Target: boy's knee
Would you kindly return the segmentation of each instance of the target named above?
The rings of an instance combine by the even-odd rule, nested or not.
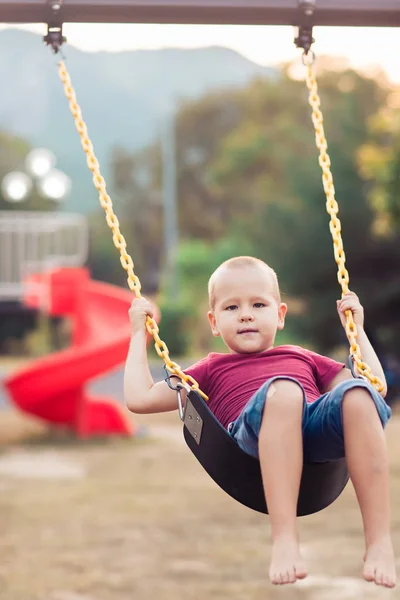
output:
[[[269,386],[266,395],[267,404],[276,403],[283,407],[288,406],[292,406],[294,402],[303,404],[304,399],[303,395],[303,391],[300,385],[294,381],[282,379],[276,379]]]
[[[362,417],[363,422],[370,423],[372,419],[378,416],[384,428],[391,416],[391,410],[387,405],[384,399],[376,391],[365,386],[357,385],[349,389],[344,392],[341,401],[344,420],[351,420],[359,422]]]
[[[345,419],[359,419],[364,416],[365,418],[369,419],[373,418],[376,414],[380,416],[382,420],[385,416],[385,410],[383,406],[384,401],[379,398],[374,397],[371,391],[365,387],[361,386],[355,386],[345,391],[341,399],[342,413]]]
[[[358,407],[360,406],[362,407],[370,404],[370,403],[374,404],[374,400],[369,390],[362,386],[355,386],[343,392],[342,401],[342,405],[353,405]]]

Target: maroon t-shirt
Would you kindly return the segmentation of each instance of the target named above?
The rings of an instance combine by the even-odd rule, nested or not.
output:
[[[313,402],[321,396],[324,390],[345,365],[299,346],[285,345],[276,347],[264,352],[253,354],[231,354],[211,353],[206,357],[185,370],[185,374],[191,375],[199,384],[200,389],[207,394],[209,408],[224,427],[237,418],[250,398],[261,386],[265,381],[275,376],[288,376],[296,379],[304,387],[307,402]]]

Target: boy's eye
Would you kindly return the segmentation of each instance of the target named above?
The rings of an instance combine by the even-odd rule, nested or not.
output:
[[[230,305],[228,306],[227,306],[225,310],[232,311],[236,309],[238,307],[235,305]]]
[[[258,302],[254,304],[254,307],[257,308],[261,308],[266,306],[265,304],[261,302]]]

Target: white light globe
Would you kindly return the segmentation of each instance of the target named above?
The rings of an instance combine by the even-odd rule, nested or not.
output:
[[[31,175],[38,178],[43,177],[49,173],[56,163],[56,158],[54,154],[49,150],[43,148],[39,148],[31,151],[27,156],[25,162],[27,170]]]
[[[15,171],[7,174],[3,179],[1,183],[1,188],[2,194],[7,201],[17,203],[23,201],[29,194],[32,188],[32,182],[29,176],[22,172]]]
[[[41,195],[47,198],[57,201],[61,201],[69,194],[71,187],[71,179],[64,173],[56,169],[52,169],[49,173],[40,179],[37,184],[38,190]]]

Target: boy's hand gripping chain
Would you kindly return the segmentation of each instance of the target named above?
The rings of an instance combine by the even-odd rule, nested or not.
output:
[[[113,210],[112,202],[106,190],[106,183],[100,172],[99,164],[94,153],[93,146],[88,136],[87,128],[83,120],[81,112],[76,100],[76,96],[64,62],[60,61],[58,65],[60,75],[69,104],[82,145],[87,158],[87,164],[93,175],[93,182],[99,194],[99,200],[106,214],[106,221],[113,233],[113,241],[120,254],[120,259],[122,266],[127,273],[127,281],[130,289],[135,293],[136,297],[141,297],[141,284],[134,272],[134,264],[127,250],[126,242],[119,228],[119,222]],[[195,390],[207,401],[208,397],[200,390],[197,382],[190,376],[183,373],[178,364],[172,361],[169,356],[169,351],[165,343],[160,339],[158,326],[154,319],[148,316],[146,322],[147,331],[151,334],[155,341],[155,348],[158,355],[164,360],[167,371],[177,376],[191,389]]]
[[[333,240],[335,260],[338,266],[338,281],[341,286],[343,295],[348,292],[349,275],[345,265],[345,256],[341,233],[341,222],[337,216],[339,208],[336,200],[332,174],[330,168],[331,164],[327,149],[327,144],[323,124],[323,118],[320,108],[320,100],[313,65],[315,56],[311,53],[304,56],[303,61],[307,68],[307,74],[306,81],[309,92],[309,100],[312,110],[312,119],[316,136],[316,142],[319,152],[319,161],[323,174],[322,178],[324,190],[326,195],[326,208],[330,218],[329,226]],[[362,361],[360,348],[357,342],[357,329],[353,319],[352,313],[349,309],[346,313],[346,332],[350,345],[350,353],[360,375],[367,378],[376,389],[380,392],[384,389],[384,385],[379,378],[373,375],[369,366]]]

